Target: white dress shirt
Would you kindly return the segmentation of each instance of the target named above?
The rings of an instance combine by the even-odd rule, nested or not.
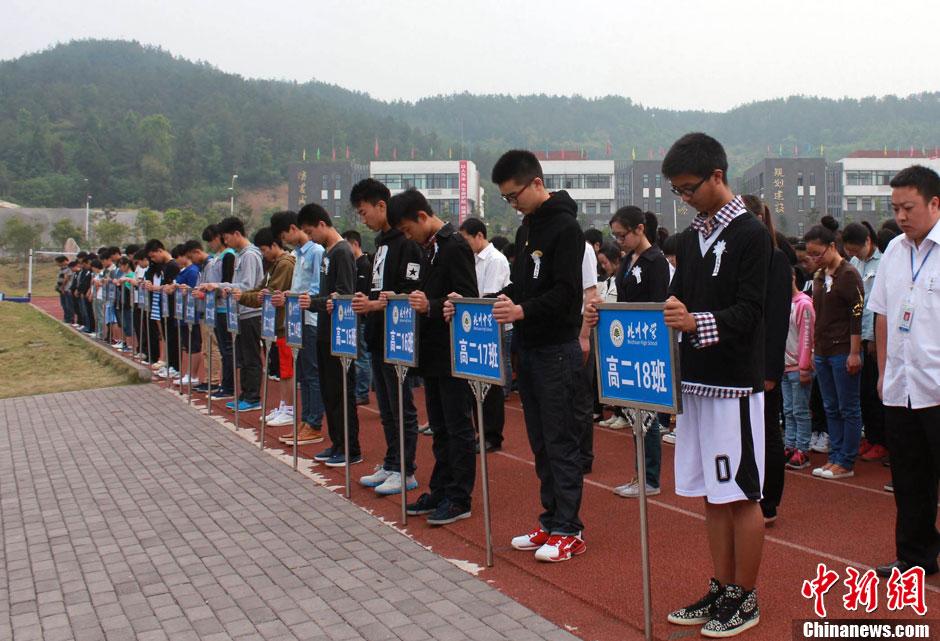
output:
[[[883,387],[883,400],[885,405],[920,409],[940,405],[940,321],[940,222],[937,222],[918,248],[903,234],[892,240],[882,257],[867,307],[874,313],[885,316],[887,331],[885,369]],[[914,308],[909,331],[901,330],[901,315],[908,304]],[[916,272],[916,281],[912,282]]]
[[[489,294],[497,294],[510,284],[510,266],[507,258],[489,242],[484,249],[475,255],[475,266],[480,297]]]

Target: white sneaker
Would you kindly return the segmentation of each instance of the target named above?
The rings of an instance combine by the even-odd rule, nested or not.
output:
[[[123,349],[125,346],[123,341],[119,341],[114,343],[113,342],[113,347],[119,349]]]
[[[158,377],[159,378],[166,378],[167,374],[167,369],[164,367],[154,371],[154,376]]]
[[[818,443],[819,436],[820,432],[812,432],[810,441],[808,447],[809,451],[814,451],[813,449]]]
[[[188,374],[180,378],[175,379],[173,382],[174,385],[184,386],[189,384],[190,380],[190,376]]]
[[[283,406],[278,409],[278,414],[273,418],[267,421],[267,424],[271,426],[283,426],[292,425],[294,420],[293,407]]]
[[[674,445],[676,442],[676,431],[672,431],[662,435],[662,442],[665,443]]]
[[[606,426],[610,429],[615,430],[625,429],[632,426],[625,418],[621,416],[617,416],[615,420],[611,423]]]
[[[382,495],[391,495],[401,493],[401,479],[402,477],[400,472],[392,471],[384,482],[375,488],[376,493]],[[417,488],[418,484],[413,475],[406,478],[406,489],[411,490]]]
[[[634,477],[631,481],[621,486],[617,487],[613,490],[616,495],[628,498],[638,498],[640,495],[638,478]],[[649,496],[658,495],[661,491],[659,487],[655,488],[646,483],[646,495]]]
[[[830,453],[830,439],[828,433],[820,433],[815,446],[811,445],[810,450],[814,452],[821,453]]]
[[[612,424],[619,418],[618,415],[614,414],[612,416],[606,419],[599,422],[598,424],[601,426],[608,427]]]
[[[282,401],[281,404],[266,415],[265,420],[266,423],[269,424],[282,413],[284,407],[284,403]]]
[[[384,469],[383,465],[379,464],[375,468],[374,473],[360,478],[360,483],[367,487],[377,487],[381,485],[391,476],[392,472]]]
[[[172,379],[179,378],[180,376],[180,372],[179,372],[175,369],[171,367],[168,370],[168,376]]]

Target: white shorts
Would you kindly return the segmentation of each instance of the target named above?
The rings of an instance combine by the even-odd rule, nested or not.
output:
[[[677,495],[688,497],[706,497],[709,503],[722,504],[745,500],[761,500],[764,474],[765,439],[764,428],[764,393],[759,393],[737,399],[712,398],[683,393],[683,413],[677,416],[675,459],[675,486]]]

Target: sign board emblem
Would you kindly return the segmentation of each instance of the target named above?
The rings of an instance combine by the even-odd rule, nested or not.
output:
[[[344,319],[344,310],[343,306],[338,306],[338,317],[341,323]]]
[[[469,332],[472,326],[471,317],[469,311],[465,310],[461,317],[461,322],[464,332]]]
[[[624,341],[624,329],[620,320],[615,320],[610,327],[610,338],[613,345],[618,348],[621,347]]]
[[[393,308],[392,313],[393,325],[397,325],[399,321],[399,310],[397,306]]]

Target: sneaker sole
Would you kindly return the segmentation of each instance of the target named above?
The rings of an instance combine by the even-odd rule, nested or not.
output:
[[[331,467],[344,467],[348,464],[345,461],[341,463],[332,463],[326,462],[326,466]],[[349,462],[349,465],[354,465],[362,462],[361,458],[358,460],[353,460]]]
[[[429,525],[445,525],[453,523],[459,520],[470,518],[471,512],[469,511],[446,519],[440,520],[433,520],[430,518],[426,520]]]
[[[536,555],[535,559],[541,562],[555,563],[567,561],[574,557],[586,552],[586,545],[581,547],[578,551],[572,552],[567,556],[563,558],[541,558]]]
[[[640,497],[639,493],[633,494],[624,493],[618,492],[615,488],[614,494],[620,497],[625,498],[638,498]],[[648,497],[657,495],[661,493],[661,490],[657,488],[658,489],[652,490],[648,490],[645,495]]]
[[[396,495],[402,493],[400,488],[393,491],[380,491],[376,488],[376,493],[383,496]],[[406,488],[406,491],[414,490],[418,487],[418,483],[414,483],[413,485],[409,484]],[[374,486],[366,486],[369,487],[374,487],[378,488],[381,484]]]
[[[429,514],[434,512],[438,508],[434,508],[424,509],[417,509],[407,508],[406,511],[407,515],[416,516]]]
[[[531,551],[539,549],[543,544],[535,544],[523,546],[514,544],[511,543],[511,547],[516,550],[523,551]]]
[[[297,442],[297,445],[300,446],[318,443],[323,442],[324,438],[320,437],[321,438],[307,439],[302,439]],[[295,442],[291,439],[290,441],[285,442],[286,445],[293,446]]]
[[[682,619],[674,616],[670,613],[667,617],[667,621],[672,624],[686,626],[703,625],[709,621],[711,617],[699,617],[692,619]]]
[[[733,629],[722,631],[712,631],[704,629],[701,630],[701,634],[706,637],[713,638],[725,638],[734,636],[755,626],[759,623],[760,618],[759,615],[739,626]]]

